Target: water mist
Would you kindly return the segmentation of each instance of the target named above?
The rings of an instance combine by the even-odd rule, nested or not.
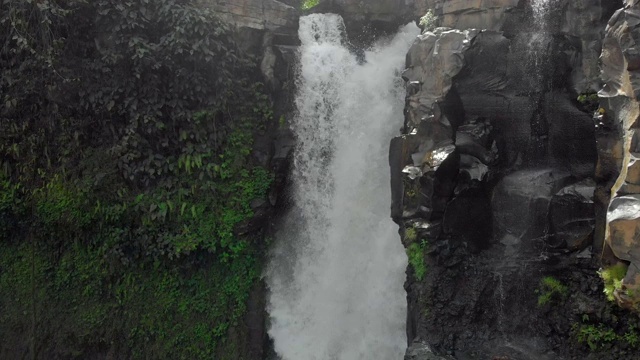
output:
[[[292,209],[278,234],[266,276],[270,292],[268,309],[270,314],[269,334],[274,341],[275,350],[283,360],[315,360],[402,359],[406,345],[406,294],[403,288],[407,258],[397,233],[397,226],[389,219],[390,199],[388,157],[388,142],[398,131],[403,122],[404,88],[400,73],[404,66],[405,54],[420,30],[413,24],[403,27],[394,38],[376,43],[359,61],[345,44],[343,21],[337,14],[315,14],[301,17],[299,35],[301,41],[296,101],[297,115],[292,125],[298,144],[294,157]]]

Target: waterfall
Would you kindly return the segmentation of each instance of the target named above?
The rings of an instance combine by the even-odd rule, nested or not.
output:
[[[544,114],[544,95],[551,87],[551,75],[553,71],[550,55],[550,49],[552,42],[550,27],[554,0],[531,0],[530,4],[532,15],[531,32],[524,36],[528,36],[528,42],[527,46],[528,58],[526,66],[527,72],[524,77],[527,78],[528,88],[535,100],[533,104],[534,114],[531,120],[531,139],[529,145],[529,153],[526,161],[531,164],[538,164],[548,162],[548,142],[549,124]]]
[[[546,24],[548,21],[548,16],[550,9],[551,11],[551,6],[552,0],[532,0],[531,5],[533,11],[533,15],[536,26],[542,29],[546,28]]]
[[[292,125],[298,144],[294,157],[292,209],[277,235],[266,277],[269,290],[270,336],[274,342],[275,350],[283,360],[315,360],[402,359],[406,346],[406,294],[403,288],[407,258],[389,213],[390,203],[388,156],[388,142],[403,124],[404,88],[400,75],[408,49],[419,31],[415,24],[404,26],[393,38],[378,42],[359,59],[347,48],[341,16],[330,14],[314,14],[300,18],[299,36],[302,44],[299,51],[298,91],[295,101],[297,113]]]

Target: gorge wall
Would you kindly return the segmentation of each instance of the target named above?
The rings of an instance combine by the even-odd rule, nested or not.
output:
[[[392,216],[399,225],[410,263],[406,288],[409,296],[408,338],[416,340],[406,355],[408,359],[430,358],[431,350],[463,359],[472,357],[530,359],[585,358],[596,352],[599,359],[633,359],[632,345],[615,339],[634,336],[639,318],[607,302],[597,270],[602,266],[609,297],[630,310],[637,306],[637,208],[634,128],[638,109],[634,87],[636,3],[616,1],[430,1],[425,4],[437,17],[409,51],[404,78],[408,84],[403,135],[392,139],[390,149]],[[588,338],[585,334],[595,329],[611,331],[609,340]],[[602,53],[602,73],[598,60]]]

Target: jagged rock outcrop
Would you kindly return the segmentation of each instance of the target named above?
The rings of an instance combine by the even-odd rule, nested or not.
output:
[[[615,290],[614,295],[617,301],[623,306],[640,311],[640,163],[637,158],[640,154],[640,144],[638,140],[638,120],[640,116],[640,56],[638,52],[640,33],[640,2],[628,0],[624,8],[617,11],[610,20],[607,27],[602,56],[602,79],[604,83],[603,89],[598,93],[602,109],[598,119],[599,162],[597,175],[604,185],[599,190],[604,194],[603,199],[608,208],[606,215],[606,226],[604,235],[606,246],[605,255],[612,253],[613,256],[604,260],[628,262],[629,267],[620,287]],[[611,201],[605,202],[609,197]]]

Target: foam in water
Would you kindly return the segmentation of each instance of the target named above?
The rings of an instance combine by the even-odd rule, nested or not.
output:
[[[269,334],[274,341],[275,350],[283,360],[317,360],[402,359],[406,346],[406,294],[403,288],[407,258],[389,213],[390,203],[388,156],[388,142],[403,123],[404,87],[399,75],[404,65],[405,55],[419,31],[415,23],[403,27],[394,38],[377,44],[365,54],[365,61],[361,65],[344,44],[342,19],[338,15],[316,14],[301,18],[299,34],[301,40],[298,91],[296,98],[297,115],[292,125],[298,144],[295,154],[293,176],[293,207],[277,237],[266,276],[270,292],[268,308],[270,315]]]

